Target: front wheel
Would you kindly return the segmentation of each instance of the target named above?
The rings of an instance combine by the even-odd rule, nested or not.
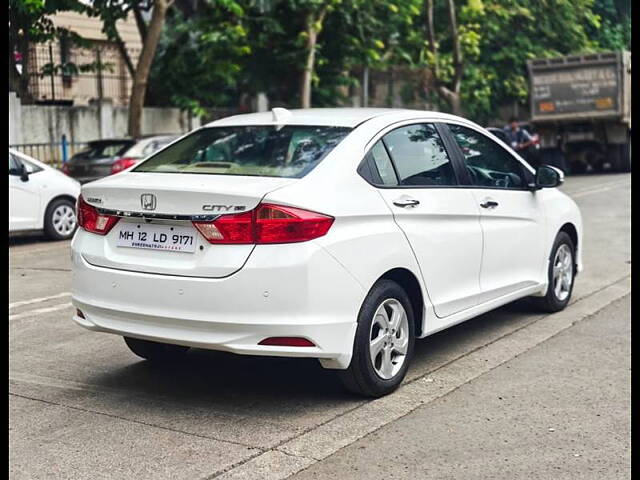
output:
[[[346,370],[339,372],[342,382],[349,391],[363,396],[378,397],[388,394],[397,388],[404,378],[412,357],[415,339],[414,330],[414,315],[408,296],[401,286],[390,280],[381,280],[374,285],[363,303],[358,316],[358,324],[354,340],[353,355],[350,365]]]
[[[548,275],[548,286],[546,295],[543,297],[533,297],[532,299],[535,305],[543,311],[550,313],[556,312],[564,309],[568,304],[570,300],[573,288],[576,270],[575,269],[575,247],[571,238],[566,232],[560,232],[557,236],[552,249],[549,260]]]
[[[123,337],[126,344],[133,353],[144,359],[152,361],[161,362],[179,359],[181,357],[189,350],[189,347],[162,343],[139,339],[128,337]]]

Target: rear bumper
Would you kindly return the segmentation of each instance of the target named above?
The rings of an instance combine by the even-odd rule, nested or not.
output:
[[[80,236],[93,235],[80,230],[72,243],[73,274],[72,302],[86,317],[73,316],[76,323],[91,330],[150,340],[242,354],[318,358],[326,368],[346,368],[350,363],[358,311],[366,293],[354,278],[330,255],[321,247],[313,242],[288,245],[262,245],[257,247],[241,270],[226,278],[195,278],[124,271],[91,265],[82,257]],[[303,337],[312,341],[316,347],[258,346],[262,339],[275,336]]]

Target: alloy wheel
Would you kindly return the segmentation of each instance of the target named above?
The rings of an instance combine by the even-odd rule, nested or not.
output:
[[[566,244],[562,244],[556,252],[553,265],[553,287],[556,298],[560,301],[564,301],[570,294],[573,280],[573,256],[570,247]]]
[[[400,370],[404,364],[409,344],[409,333],[407,315],[405,309],[397,299],[385,299],[376,311],[371,326],[369,340],[370,359],[377,375],[386,380],[393,378]]]

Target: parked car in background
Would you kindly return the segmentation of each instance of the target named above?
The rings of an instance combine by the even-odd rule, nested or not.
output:
[[[62,171],[66,174],[82,183],[86,183],[103,177],[111,174],[112,165],[119,157],[131,147],[136,144],[136,140],[123,138],[125,139],[113,139],[99,140],[88,142],[88,148],[72,156],[67,162],[63,164]]]
[[[9,148],[9,233],[22,231],[43,230],[47,237],[56,240],[69,239],[74,234],[77,225],[75,212],[75,203],[80,192],[80,183],[62,173],[56,169]]]
[[[118,173],[141,161],[152,153],[167,145],[179,137],[179,135],[163,135],[161,136],[157,136],[147,137],[140,140],[123,153],[122,156],[114,161],[111,168],[111,174]]]

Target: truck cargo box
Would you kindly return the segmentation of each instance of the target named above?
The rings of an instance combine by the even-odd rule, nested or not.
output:
[[[530,86],[531,120],[536,123],[549,122],[569,122],[596,120],[612,120],[630,125],[631,120],[630,103],[630,91],[631,57],[630,52],[613,52],[583,55],[575,55],[545,59],[532,60],[528,62]]]

